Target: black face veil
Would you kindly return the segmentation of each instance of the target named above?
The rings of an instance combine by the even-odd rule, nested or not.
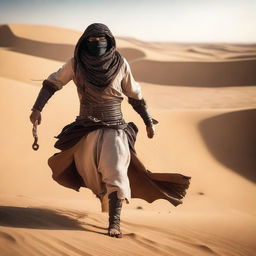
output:
[[[83,87],[86,82],[88,82],[98,87],[105,87],[109,85],[113,80],[116,76],[120,69],[123,63],[123,59],[119,52],[116,49],[116,42],[114,37],[109,29],[106,25],[99,23],[94,23],[87,27],[83,34],[78,41],[75,48],[74,55],[74,70],[75,76],[79,86]],[[105,36],[107,40],[107,49],[105,53],[99,56],[95,56],[91,55],[87,47],[88,38],[96,36]]]

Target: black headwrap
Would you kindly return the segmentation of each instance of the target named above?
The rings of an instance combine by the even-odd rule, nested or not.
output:
[[[99,23],[94,23],[87,27],[83,34],[78,41],[75,48],[74,55],[74,70],[75,76],[79,86],[83,87],[86,81],[98,87],[105,87],[109,85],[113,80],[116,76],[119,71],[121,66],[123,63],[123,59],[119,52],[116,49],[116,44],[115,39],[108,27],[106,25]],[[106,53],[100,56],[94,56],[90,55],[86,46],[86,40],[92,36],[106,36],[108,43],[108,47]]]

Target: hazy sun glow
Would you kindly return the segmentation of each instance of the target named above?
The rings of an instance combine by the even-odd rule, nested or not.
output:
[[[117,0],[94,0],[89,1],[83,0],[64,0],[60,1],[56,0],[0,0],[0,23],[25,24],[44,24],[65,27],[83,31],[88,25],[94,22],[102,22],[109,26],[113,33],[117,36],[126,36],[133,37],[144,40],[157,41],[200,42],[256,42],[256,0],[178,0],[131,0],[127,1]]]

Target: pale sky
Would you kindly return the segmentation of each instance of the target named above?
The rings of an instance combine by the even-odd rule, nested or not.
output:
[[[30,0],[0,0],[0,24],[31,24],[50,25],[74,29],[84,31],[87,26],[95,22],[100,22],[107,25],[115,36],[127,36],[148,41],[194,42],[225,42],[248,43],[256,43],[256,0],[125,0]]]

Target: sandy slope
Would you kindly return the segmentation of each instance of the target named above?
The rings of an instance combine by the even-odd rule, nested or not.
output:
[[[72,51],[74,44],[81,34],[75,31],[41,26],[12,25],[8,27],[0,27],[0,88],[1,92],[0,104],[2,125],[0,139],[3,145],[0,178],[0,247],[1,255],[154,255],[224,255],[254,255],[256,249],[254,238],[256,234],[255,175],[256,112],[255,107],[255,75],[252,71],[255,60],[255,45],[205,45],[143,43],[135,39],[118,38],[119,49],[131,63],[136,79],[140,72],[144,74],[140,78],[145,97],[148,101],[152,115],[160,121],[154,140],[147,140],[142,122],[126,102],[123,107],[126,119],[135,121],[140,129],[137,144],[138,155],[150,170],[156,172],[180,172],[192,176],[192,183],[183,205],[176,208],[162,200],[150,204],[138,199],[132,200],[131,204],[124,206],[123,217],[124,239],[116,240],[106,237],[107,215],[100,212],[100,205],[90,191],[84,189],[78,193],[60,186],[51,179],[51,174],[46,162],[47,158],[55,152],[53,146],[54,138],[65,124],[72,122],[78,113],[78,100],[74,84],[71,82],[53,97],[43,111],[43,123],[38,127],[40,150],[36,152],[32,151],[31,145],[33,141],[29,119],[30,110],[44,78],[59,67]],[[195,72],[204,62],[206,85],[200,84],[197,76],[184,82],[177,75],[177,71],[182,72],[188,63],[192,63]],[[232,76],[228,79],[233,83],[228,84],[225,75],[219,75],[218,80],[208,75],[216,73],[222,67],[227,68]],[[162,67],[169,69],[170,65],[177,70],[174,82],[171,74],[162,76]],[[155,75],[147,81],[148,72],[153,64]],[[241,68],[247,60],[247,71]],[[63,47],[59,52],[53,52],[59,47]],[[211,66],[215,62],[219,66]]]

